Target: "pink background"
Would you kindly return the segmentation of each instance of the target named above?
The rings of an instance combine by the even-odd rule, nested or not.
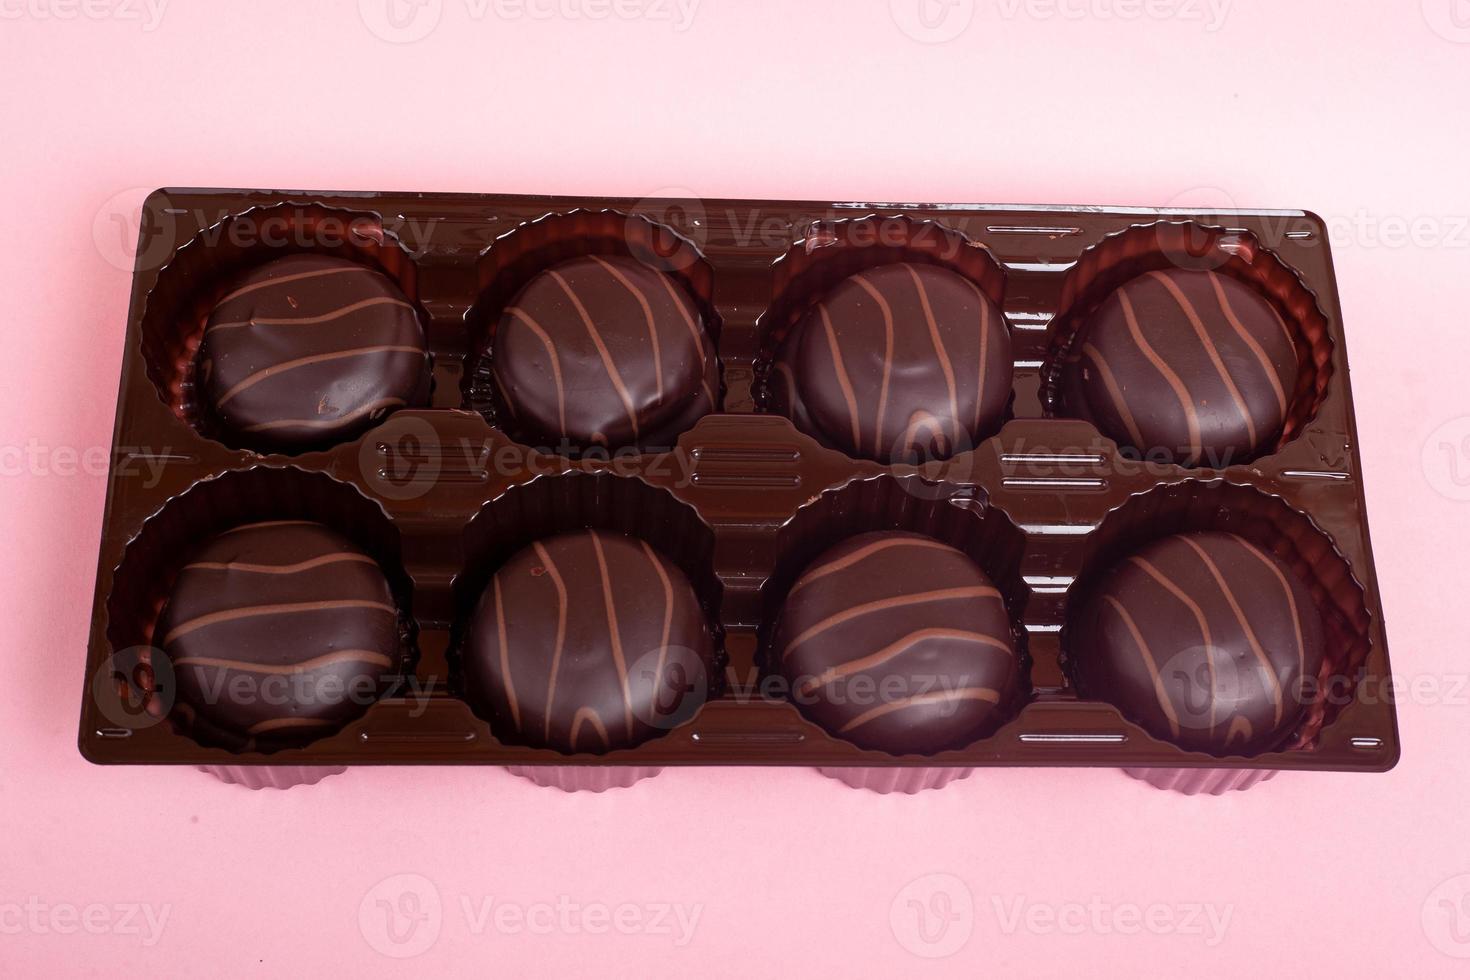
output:
[[[0,118],[5,164],[0,179],[0,360],[0,512],[5,520],[0,608],[10,683],[0,710],[0,972],[22,973],[376,975],[400,968],[374,900],[408,891],[441,905],[438,936],[409,965],[447,975],[769,975],[988,975],[1027,972],[1374,975],[1465,976],[1470,937],[1470,869],[1464,555],[1470,544],[1470,403],[1464,311],[1470,307],[1466,92],[1470,90],[1470,3],[1463,1],[1232,3],[1212,31],[1206,3],[1156,0],[1137,18],[1126,0],[930,0],[931,31],[912,16],[917,4],[701,0],[686,30],[638,0],[643,16],[624,20],[589,0],[556,14],[547,1],[487,9],[471,0],[428,0],[396,35],[377,1],[168,2],[156,26],[139,0],[6,0],[0,4]],[[858,793],[804,770],[673,771],[630,790],[568,797],[488,769],[363,770],[281,794],[231,788],[189,769],[92,768],[73,744],[105,476],[94,465],[109,443],[129,284],[124,236],[147,189],[160,184],[864,200],[1223,205],[1312,208],[1332,221],[1378,563],[1397,674],[1418,687],[1400,706],[1404,761],[1388,776],[1293,774],[1231,798],[1181,798],[1104,771],[993,771],[916,798]],[[694,936],[510,932],[465,916],[487,899],[526,908],[561,897],[580,906],[700,906]],[[914,938],[909,898],[954,916],[936,945]],[[160,936],[138,935],[115,907],[134,902],[169,914]],[[1191,902],[1231,915],[1222,939],[1184,928]],[[1163,934],[1117,932],[1152,905],[1175,917]],[[95,903],[97,935],[53,929]],[[1102,926],[1067,918],[1078,903],[1103,909]]]

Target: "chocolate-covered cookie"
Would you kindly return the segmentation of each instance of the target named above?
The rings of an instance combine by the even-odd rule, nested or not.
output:
[[[715,410],[719,387],[718,360],[699,309],[680,283],[670,276],[627,257],[590,255],[561,263],[533,277],[504,311],[491,343],[491,370],[510,424],[524,440],[554,447],[568,441],[575,447],[666,448],[701,416]]]
[[[1068,654],[1083,696],[1107,700],[1152,734],[1186,748],[1221,755],[1254,755],[1280,746],[1300,721],[1324,655],[1324,629],[1309,591],[1287,565],[1252,542],[1231,533],[1196,532],[1160,538],[1101,576],[1098,588],[1068,625]]]
[[[639,744],[664,733],[694,714],[715,681],[713,637],[696,594],[681,570],[640,539],[603,531],[580,531],[542,539],[519,552],[496,571],[468,622],[461,649],[466,696],[505,742],[598,754]]]
[[[333,257],[301,253],[270,262],[248,272],[218,301],[208,319],[199,348],[197,382],[209,414],[242,445],[268,451],[297,451],[322,447],[357,436],[396,408],[425,403],[429,384],[429,361],[423,329],[414,306],[391,279],[373,268]]]
[[[855,536],[822,554],[796,581],[785,601],[771,645],[772,666],[787,680],[791,696],[802,712],[836,736],[867,748],[896,753],[931,753],[968,744],[994,730],[1014,707],[1020,667],[1003,598],[981,569],[961,551],[926,536],[903,532],[876,532]]]
[[[1012,377],[1011,342],[1005,319],[999,308],[968,279],[940,266],[897,262],[860,271],[834,286],[800,321],[775,360],[772,387],[775,408],[790,416],[803,430],[851,456],[886,462],[947,458],[972,447],[998,430],[1009,403]]]
[[[154,642],[169,659],[177,692],[176,710],[186,724],[212,740],[235,746],[269,747],[303,742],[332,732],[362,714],[403,666],[398,610],[384,574],[373,559],[333,529],[309,521],[283,520],[243,525],[217,536],[182,567],[156,628]]]
[[[1242,462],[1270,449],[1281,434],[1295,386],[1298,362],[1291,330],[1269,300],[1248,285],[1214,271],[1171,270],[1150,272],[1128,282],[1106,299],[1085,325],[1071,370],[1069,404],[1134,455],[1149,459],[1218,467]]]

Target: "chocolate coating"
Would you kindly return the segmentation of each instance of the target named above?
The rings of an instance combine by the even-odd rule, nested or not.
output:
[[[154,643],[169,657],[177,687],[177,712],[195,730],[232,746],[266,746],[298,743],[333,732],[362,713],[402,668],[402,648],[398,611],[387,581],[376,563],[342,535],[322,525],[305,521],[272,521],[240,526],[209,541],[181,570],[156,628]]]
[[[1296,349],[1289,328],[1267,298],[1240,281],[1214,271],[1154,271],[1127,282],[1105,301],[1087,323],[1072,371],[1070,405],[1135,456],[1190,465],[1226,466],[1270,450],[1282,432],[1297,373]]]
[[[1012,366],[1010,337],[1003,314],[970,280],[945,268],[926,264],[894,263],[860,271],[835,286],[802,318],[775,361],[772,389],[777,407],[806,432],[852,456],[886,462],[947,458],[968,449],[995,432],[1003,420],[1011,394]]]
[[[784,604],[771,647],[773,665],[790,685],[791,695],[804,714],[836,736],[863,747],[895,753],[931,753],[968,744],[994,730],[1014,707],[1019,668],[1004,600],[981,569],[963,553],[930,537],[906,532],[873,532],[853,537],[822,554],[796,581]]]
[[[638,744],[662,734],[693,715],[715,681],[713,638],[699,601],[682,571],[644,542],[624,535],[600,531],[582,531],[545,538],[518,552],[495,573],[468,622],[462,650],[466,692],[475,710],[489,719],[498,737],[517,744],[599,754]]]
[[[563,262],[531,279],[505,310],[492,340],[491,367],[500,396],[514,426],[528,439],[553,446],[565,440],[577,446],[666,448],[701,416],[715,410],[719,381],[717,357],[700,312],[681,285],[670,276],[627,257],[592,255]]]
[[[1083,696],[1106,700],[1155,736],[1186,748],[1221,755],[1254,755],[1280,746],[1299,723],[1306,709],[1303,682],[1316,677],[1324,654],[1324,628],[1310,593],[1288,566],[1255,544],[1228,532],[1197,532],[1161,538],[1120,563],[1102,578],[1100,588],[1068,624],[1068,652]]]
[[[263,450],[304,450],[354,438],[397,407],[422,404],[429,388],[428,357],[423,330],[414,307],[387,275],[357,263],[326,256],[301,254],[275,260],[250,271],[217,303],[208,319],[199,349],[198,383],[211,415],[244,445]]]

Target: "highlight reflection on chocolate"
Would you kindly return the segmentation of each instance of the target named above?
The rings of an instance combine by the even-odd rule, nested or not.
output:
[[[845,279],[821,298],[794,330],[775,359],[772,391],[775,407],[805,431],[852,456],[888,462],[947,458],[974,446],[997,430],[1009,402],[1012,374],[1010,337],[1002,312],[974,283],[949,269],[927,264],[897,263],[864,270]]]
[[[1159,539],[1123,561],[1100,579],[1100,589],[1068,624],[1069,654],[1082,694],[1109,701],[1156,737],[1211,754],[1253,755],[1277,747],[1304,715],[1303,682],[1316,678],[1324,653],[1324,628],[1311,595],[1292,570],[1275,557],[1239,535],[1219,532],[1194,532]]]
[[[967,744],[993,731],[1013,706],[1019,671],[1004,599],[981,569],[962,552],[927,536],[904,532],[875,532],[856,536],[823,553],[795,582],[784,604],[771,648],[773,665],[790,684],[793,699],[805,714],[836,736],[865,747],[896,753],[930,753]]]
[[[301,254],[272,261],[248,273],[217,303],[208,319],[199,349],[198,376],[202,392],[215,419],[245,445],[266,450],[297,450],[325,446],[357,435],[396,408],[423,403],[428,389],[428,357],[423,330],[413,306],[390,278],[358,263],[326,256]]]
[[[694,714],[715,681],[713,639],[700,603],[682,571],[644,542],[624,535],[596,530],[563,534],[537,541],[511,558],[492,577],[467,625],[462,652],[466,692],[477,711],[488,718],[499,738],[518,744],[600,754],[640,743],[664,733]]]
[[[182,568],[155,630],[155,642],[172,664],[182,718],[215,739],[237,747],[295,743],[330,733],[362,713],[402,666],[398,611],[386,579],[374,560],[337,532],[311,521],[282,520],[243,525],[215,537]]]
[[[1255,290],[1233,278],[1212,271],[1154,271],[1127,282],[1104,301],[1085,326],[1068,368],[1068,406],[1091,420],[1133,454],[1152,459],[1164,458],[1185,465],[1226,465],[1244,461],[1270,448],[1281,432],[1295,385],[1297,358],[1291,330],[1270,302]]]
[[[510,421],[531,439],[553,446],[567,439],[578,446],[666,448],[701,416],[716,409],[719,387],[718,359],[700,312],[683,288],[673,277],[625,257],[592,255],[560,263],[532,279],[504,311],[491,343],[491,370]]]

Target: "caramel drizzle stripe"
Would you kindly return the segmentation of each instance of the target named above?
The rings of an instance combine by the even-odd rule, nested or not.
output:
[[[1118,294],[1130,334],[1141,351],[1165,379],[1175,393],[1185,414],[1191,452],[1188,462],[1192,463],[1202,452],[1199,423],[1195,406],[1187,388],[1179,377],[1148,343],[1141,330],[1133,307],[1125,291],[1120,290]],[[1146,451],[1151,447],[1138,446],[1139,451]]]
[[[510,396],[510,391],[503,379],[498,364],[492,355],[490,366],[490,372],[495,384],[502,395],[502,399],[512,420],[518,418],[518,412],[513,400]],[[564,403],[561,413],[564,417]]]
[[[357,562],[373,565],[377,564],[372,558],[364,554],[353,552],[335,552],[294,563],[277,565],[242,562],[221,562],[207,561],[195,562],[185,565],[182,570],[211,570],[283,575],[292,574],[326,565],[344,562]]]
[[[214,305],[217,308],[241,296],[263,289],[279,285],[298,281],[348,273],[361,273],[388,278],[376,270],[365,266],[351,266],[297,273],[273,278],[244,286],[224,296]]]
[[[1291,349],[1295,352],[1297,343],[1292,331],[1285,320],[1276,309],[1275,305],[1268,300],[1267,306]]]
[[[1237,534],[1229,535],[1249,552],[1254,555],[1273,572],[1281,586],[1287,600],[1295,635],[1299,676],[1305,673],[1305,648],[1302,633],[1302,624],[1293,590],[1279,567],[1266,553],[1251,542]]]
[[[1209,697],[1210,701],[1208,734],[1212,736],[1216,725],[1216,708],[1217,680],[1213,654],[1214,647],[1206,616],[1200,606],[1185,592],[1147,560],[1136,555],[1129,558],[1129,562],[1140,568],[1186,606],[1192,613],[1201,631],[1205,653],[1205,660],[1210,683]]]
[[[1133,619],[1121,602],[1111,595],[1104,594],[1103,598],[1120,617],[1138,649],[1153,683],[1157,700],[1167,719],[1172,736],[1177,740],[1181,734],[1181,727],[1173,704],[1168,694],[1157,664],[1151,650]]]
[[[707,335],[696,323],[687,306],[688,301],[686,297],[681,296],[670,276],[662,274],[658,277],[682,317],[685,324],[700,350],[707,353]]]
[[[163,642],[165,646],[178,638],[198,629],[219,623],[264,615],[314,612],[350,608],[365,608],[396,614],[396,607],[374,600],[343,599],[293,603],[268,604],[245,607],[202,615],[177,626],[165,636]]]
[[[942,420],[920,408],[911,415],[909,422],[902,435],[899,444],[907,450],[917,451],[917,437],[920,430],[927,429],[932,432],[938,443],[938,449],[941,454],[948,454],[949,441],[945,434]]]
[[[340,319],[366,308],[383,305],[397,306],[413,311],[411,303],[391,297],[374,297],[352,303],[320,315],[305,317],[283,317],[255,318],[212,324],[206,328],[206,334],[218,331],[248,326],[300,326],[320,324]]]
[[[782,379],[786,387],[788,406],[794,406],[796,402],[797,389],[794,374],[790,366],[785,361],[776,361],[773,367]]]
[[[986,369],[988,349],[989,317],[990,301],[981,291],[978,286],[967,277],[960,276],[976,296],[981,314],[975,410],[972,432],[979,434],[986,383]]]
[[[508,629],[504,613],[502,589],[501,591],[498,572],[492,579],[492,586],[497,628],[497,640],[501,672],[505,682],[505,692],[513,723],[517,732],[522,730],[519,700],[515,690],[509,654]]]
[[[273,376],[301,367],[316,363],[380,353],[410,353],[423,356],[425,351],[422,347],[410,345],[376,345],[348,349],[304,357],[282,362],[252,374],[227,391],[216,401],[216,405],[222,405],[243,391]]]
[[[594,548],[599,569],[599,576],[609,630],[612,652],[624,701],[625,728],[630,739],[633,732],[633,713],[626,661],[625,661],[605,554],[599,536],[594,532],[589,532]]]
[[[560,430],[564,432],[566,428],[566,406],[565,389],[557,350],[549,335],[539,323],[524,310],[514,305],[506,309],[506,313],[518,319],[528,327],[541,342],[548,353],[557,394]],[[502,382],[500,386],[508,404],[510,402],[510,392]]]
[[[1231,721],[1228,727],[1223,746],[1228,747],[1234,738],[1239,737],[1244,744],[1251,741],[1253,734],[1253,727],[1248,719],[1243,716],[1235,716]]]
[[[1194,305],[1175,283],[1161,272],[1153,271],[1148,275],[1162,285],[1175,301],[1185,315],[1217,373],[1224,383],[1246,426],[1250,444],[1255,445],[1257,437],[1254,421],[1244,399],[1219,354],[1218,347],[1211,337]]]
[[[1100,351],[1089,342],[1084,342],[1082,348],[1084,355],[1090,359],[1097,368],[1109,395],[1123,420],[1135,447],[1144,452],[1148,447],[1143,446],[1144,440],[1123,393],[1118,385],[1115,377]]]
[[[1001,696],[995,689],[978,687],[957,689],[953,691],[937,692],[913,696],[871,708],[853,718],[839,729],[839,733],[845,733],[894,712],[908,708],[955,701],[983,701],[993,704],[998,704]]]
[[[856,618],[876,612],[936,602],[962,599],[999,598],[1000,594],[994,587],[982,586],[973,586],[936,590],[910,595],[876,600],[856,605],[827,617],[800,633],[788,643],[782,654],[782,660],[788,658],[793,650],[803,643],[829,629]]]
[[[901,655],[919,643],[932,639],[948,639],[974,642],[999,651],[1009,657],[1012,653],[1010,645],[993,636],[977,632],[939,627],[929,627],[911,632],[894,642],[869,655],[836,665],[802,682],[798,687],[797,694],[806,696],[831,682],[881,665]]]
[[[578,708],[574,714],[569,735],[569,745],[575,751],[582,726],[589,723],[601,739],[605,750],[611,749],[611,742],[607,731],[598,714],[591,708],[586,705]]]
[[[337,651],[292,664],[272,665],[226,658],[204,657],[183,657],[173,661],[174,667],[208,667],[237,670],[243,672],[273,674],[299,674],[342,663],[359,662],[387,668],[393,667],[393,659],[379,652],[359,649]]]
[[[221,537],[225,535],[243,531],[270,528],[292,526],[305,526],[309,525],[318,526],[318,522],[306,520],[289,519],[285,520],[269,520],[240,525],[221,533]]]
[[[645,541],[639,541],[661,583],[664,597],[664,615],[658,656],[653,680],[655,692],[653,704],[657,708],[657,688],[661,681],[666,661],[672,624],[673,610],[673,592],[672,583],[658,556]]]
[[[607,373],[623,404],[631,425],[634,440],[639,439],[639,426],[635,408],[630,394],[599,331],[573,288],[560,273],[553,269],[546,273],[559,284],[578,312],[583,323],[598,352]]]
[[[878,304],[884,323],[884,333],[885,343],[882,376],[875,420],[873,447],[875,456],[882,458],[882,430],[889,395],[894,343],[894,322],[891,306],[878,290],[869,283],[864,274],[858,273],[851,278]]]
[[[288,717],[265,720],[256,724],[247,729],[247,735],[254,735],[282,729],[305,728],[320,728],[334,725],[332,721],[325,719]]]
[[[641,289],[632,282],[617,268],[599,256],[592,255],[591,258],[629,291],[643,310],[648,334],[651,344],[655,371],[656,401],[662,404],[664,387],[661,347],[650,303]]]
[[[1254,653],[1269,681],[1271,697],[1274,709],[1274,725],[1280,725],[1284,707],[1280,684],[1274,668],[1259,642],[1243,611],[1217,565],[1197,543],[1187,536],[1182,536],[1181,540],[1197,554],[1221,590],[1243,630]]]
[[[831,353],[838,382],[849,410],[851,422],[853,446],[857,448],[861,445],[860,428],[856,398],[846,371],[833,325],[825,305],[819,303],[817,307]]]
[[[954,428],[955,441],[959,440],[959,425],[956,382],[952,364],[941,338],[925,288],[912,264],[903,263],[915,285],[933,345],[946,380],[949,400],[950,418]]]
[[[1236,333],[1247,345],[1261,365],[1271,386],[1283,418],[1286,413],[1287,401],[1285,392],[1267,354],[1257,340],[1238,319],[1223,288],[1220,278],[1214,271],[1208,271],[1207,275],[1214,289],[1217,299],[1227,320]],[[1267,302],[1268,307],[1277,321],[1281,318],[1275,312],[1274,308]]]
[[[533,546],[539,559],[551,578],[557,594],[557,627],[549,673],[546,698],[544,736],[549,741],[550,735],[552,712],[561,659],[563,655],[568,614],[568,600],[564,581],[553,559],[540,542],[534,542]]]
[[[406,400],[398,397],[387,397],[368,403],[342,415],[325,419],[279,419],[244,427],[244,431],[254,432],[293,427],[314,429],[330,427],[353,421],[366,415],[370,416],[385,409],[407,405]]]
[[[683,320],[703,357],[712,357],[709,347],[709,336],[695,321],[689,310],[689,300],[682,296],[669,275],[660,275],[658,278]],[[717,396],[707,381],[707,371],[701,374],[701,389],[709,401],[711,412],[717,408]]]
[[[948,546],[934,539],[924,538],[886,538],[866,545],[842,557],[808,570],[793,586],[788,596],[793,596],[800,590],[813,582],[858,563],[876,553],[896,547],[913,547],[947,551],[953,550]]]

